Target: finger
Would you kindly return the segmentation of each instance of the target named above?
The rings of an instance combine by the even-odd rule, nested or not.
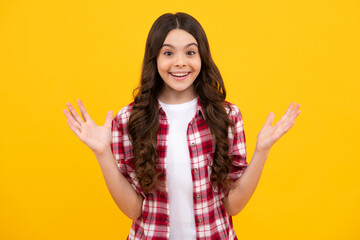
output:
[[[291,114],[287,120],[287,122],[289,122],[293,121],[298,117],[301,112],[299,109],[300,105],[300,103],[298,107],[298,105],[293,109],[295,110],[291,112]]]
[[[301,112],[299,109],[289,120],[289,122],[295,121],[295,120]]]
[[[267,117],[265,124],[265,126],[272,126],[272,125],[274,118],[275,114],[272,112],[270,112]]]
[[[80,125],[81,126],[83,122],[83,121],[79,115],[77,113],[75,109],[71,104],[72,103],[67,102],[66,104],[69,109],[70,112],[72,116],[72,119],[78,123],[78,125]]]
[[[283,128],[282,127],[281,131],[277,132],[277,133],[275,137],[276,140],[277,138],[276,142],[278,140],[284,135],[288,132],[293,125],[295,123],[291,123],[289,124]]]
[[[71,117],[70,114],[64,109],[63,111],[65,114],[67,118],[67,122],[71,130],[80,138],[80,133],[81,133],[79,129],[77,128],[79,127],[76,127],[70,118]],[[69,115],[70,117],[68,117]]]
[[[85,122],[89,120],[91,120],[91,119],[84,106],[81,100],[79,99],[77,99],[77,102],[81,113],[83,117]]]
[[[292,112],[293,107],[295,103],[296,102],[291,102],[291,103],[288,108],[284,114],[280,119],[275,125],[276,128],[279,125],[281,125],[285,123],[286,121],[290,116]]]
[[[74,127],[78,128],[79,132],[81,128],[81,126],[78,121],[76,121],[73,117],[68,111],[64,109],[63,112],[65,115],[68,121],[70,121],[73,126],[74,124]]]
[[[111,127],[112,123],[112,119],[113,111],[109,111],[106,116],[106,118],[104,126],[109,127]]]
[[[302,111],[298,110],[300,106],[300,105],[299,103],[296,107],[296,111],[294,111],[289,119],[287,119],[287,120],[282,126],[282,127],[285,132],[289,131],[294,124],[295,124],[295,120],[300,113]]]
[[[283,115],[288,117],[290,114],[292,110],[295,103],[294,101],[292,102],[291,103],[285,113],[285,114]]]
[[[288,125],[292,125],[291,126],[295,123],[293,123],[296,118],[300,113],[299,109],[298,111],[292,112],[292,115],[288,118],[280,122],[280,121],[278,122],[276,126],[280,129],[282,129],[283,132],[285,128],[286,129]],[[285,130],[288,131],[288,130],[289,129]]]
[[[283,132],[282,136],[283,135],[289,131],[295,123],[295,121],[289,121],[285,126],[284,124]]]
[[[300,104],[297,104],[293,110],[292,108],[290,115],[285,119],[276,123],[275,126],[278,130],[279,128],[279,138],[282,136],[291,129],[291,128],[295,123],[295,121],[294,121],[299,114],[300,114],[300,110],[297,110],[300,108]]]
[[[296,105],[288,119],[288,121],[294,121],[300,113],[301,111],[299,110],[300,106],[300,104]]]

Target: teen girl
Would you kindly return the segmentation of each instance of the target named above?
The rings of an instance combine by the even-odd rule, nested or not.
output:
[[[238,214],[250,199],[257,185],[270,149],[276,141],[290,129],[299,113],[299,104],[295,106],[293,102],[279,121],[273,126],[274,113],[270,113],[257,138],[256,148],[250,164],[246,163],[246,148],[242,117],[238,107],[224,100],[226,95],[223,81],[219,71],[211,57],[208,41],[203,29],[196,19],[185,13],[163,14],[155,21],[148,35],[143,63],[140,83],[134,102],[125,107],[112,119],[112,111],[108,111],[104,126],[98,126],[90,117],[81,101],[77,101],[83,120],[77,113],[71,104],[67,103],[70,112],[63,110],[70,128],[94,153],[100,166],[108,188],[114,200],[123,213],[134,220],[128,239],[237,239],[233,228],[232,217]]]

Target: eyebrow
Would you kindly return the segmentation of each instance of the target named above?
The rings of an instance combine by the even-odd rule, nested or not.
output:
[[[175,48],[173,45],[164,43],[162,46],[162,47],[167,46],[173,48]],[[191,44],[187,44],[184,48],[186,48],[192,45],[195,45],[197,47],[199,46],[195,43],[189,43]]]

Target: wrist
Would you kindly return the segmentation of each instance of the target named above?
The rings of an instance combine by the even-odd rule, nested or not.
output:
[[[256,144],[255,151],[257,153],[265,156],[269,156],[268,155],[270,151],[270,147],[269,149],[263,149],[261,148],[257,145]]]
[[[107,147],[106,147],[100,150],[94,151],[93,152],[97,159],[101,158],[109,154],[112,154],[112,151],[110,146],[109,146]]]

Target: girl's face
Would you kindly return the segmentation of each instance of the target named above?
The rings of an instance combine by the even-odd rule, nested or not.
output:
[[[201,60],[196,39],[189,33],[180,29],[174,29],[169,32],[164,41],[162,48],[161,48],[157,58],[157,67],[160,75],[164,82],[164,88],[158,98],[165,103],[174,104],[184,103],[193,99],[197,96],[195,90],[193,83],[197,77],[201,69]]]

